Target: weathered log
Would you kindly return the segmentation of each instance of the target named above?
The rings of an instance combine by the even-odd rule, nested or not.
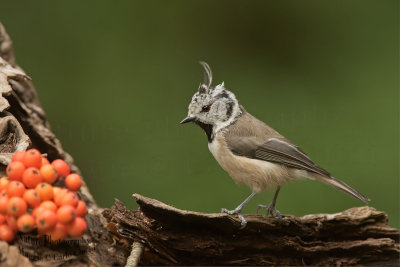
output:
[[[275,218],[266,218],[261,215],[244,215],[248,223],[244,229],[240,230],[240,220],[227,214],[217,213],[210,214],[181,210],[165,204],[157,200],[134,194],[135,199],[140,206],[140,210],[127,210],[121,202],[116,200],[112,209],[106,209],[103,213],[108,222],[107,228],[113,233],[116,245],[127,256],[134,241],[145,245],[139,264],[146,265],[302,265],[398,265],[400,248],[399,243],[399,230],[387,226],[388,218],[386,214],[368,206],[352,208],[336,214],[316,214],[299,217],[285,215],[282,220]]]

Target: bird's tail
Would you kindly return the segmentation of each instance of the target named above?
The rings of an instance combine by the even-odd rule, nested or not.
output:
[[[331,176],[332,177],[328,177],[320,176],[318,174],[317,180],[318,180],[324,183],[332,186],[347,193],[352,196],[362,201],[367,204],[370,199],[366,196],[360,193],[342,181],[338,179]]]

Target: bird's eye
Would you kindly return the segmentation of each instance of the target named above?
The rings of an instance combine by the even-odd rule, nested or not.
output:
[[[210,108],[210,105],[207,105],[202,107],[202,111],[200,112],[209,112]]]

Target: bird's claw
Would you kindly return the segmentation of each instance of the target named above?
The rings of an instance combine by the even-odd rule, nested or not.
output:
[[[245,227],[247,224],[247,222],[244,217],[240,212],[242,211],[237,209],[232,210],[228,210],[224,208],[222,208],[221,211],[222,213],[226,213],[230,215],[232,215],[236,214],[240,220],[241,221],[241,225],[240,229],[246,228]]]
[[[257,207],[257,214],[260,209],[264,209],[266,212],[266,217],[277,218],[282,219],[282,215],[281,214],[272,204],[266,205],[259,204]]]

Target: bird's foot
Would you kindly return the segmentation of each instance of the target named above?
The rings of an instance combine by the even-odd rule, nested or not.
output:
[[[240,220],[241,221],[241,225],[240,229],[246,228],[245,227],[247,224],[247,222],[244,217],[240,212],[241,212],[241,209],[238,209],[228,210],[224,208],[222,208],[221,211],[222,213],[226,213],[230,215],[232,215],[236,214]]]
[[[257,214],[260,209],[264,209],[266,212],[266,217],[269,217],[282,219],[282,215],[281,214],[275,207],[272,203],[268,205],[264,205],[260,204],[257,206]]]

